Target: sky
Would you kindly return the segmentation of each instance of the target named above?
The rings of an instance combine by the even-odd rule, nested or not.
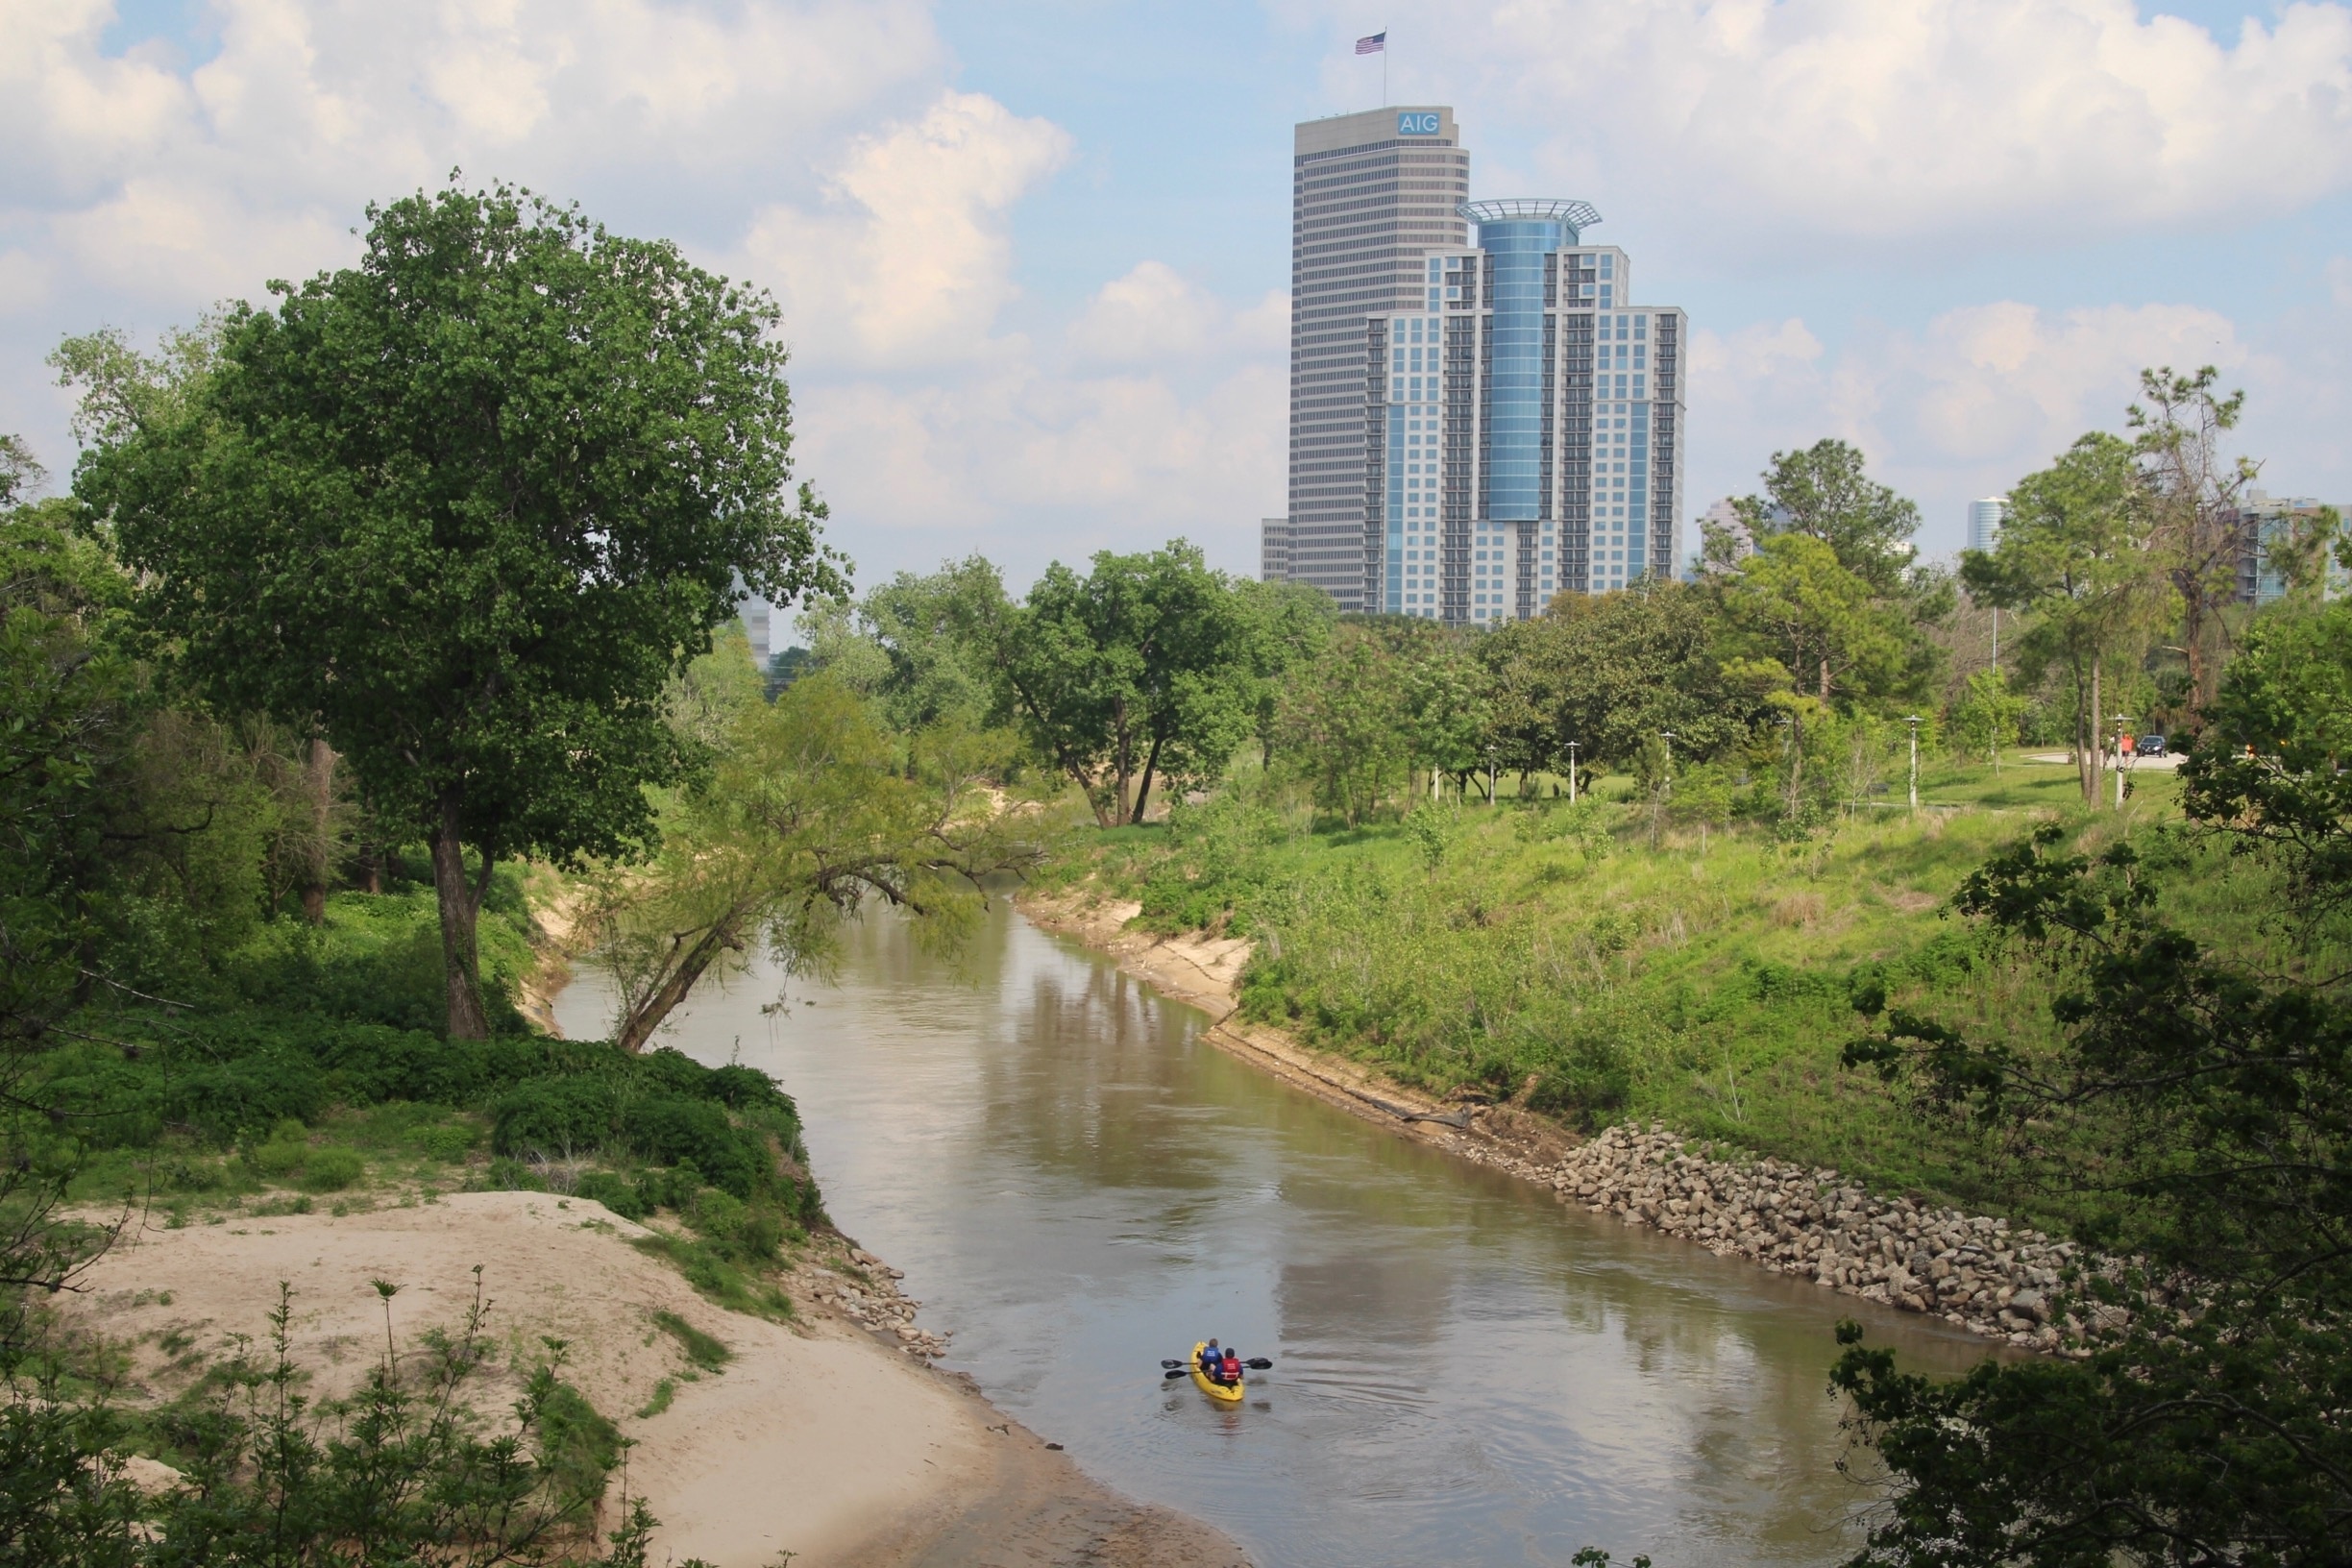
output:
[[[1455,107],[1477,197],[1580,197],[1605,214],[1590,236],[1631,253],[1639,303],[1682,306],[1693,321],[1685,526],[1715,498],[1752,491],[1773,453],[1837,435],[1922,507],[1928,554],[1957,550],[1969,499],[1999,492],[2092,428],[2120,429],[2142,366],[2215,367],[2248,398],[2238,438],[2273,494],[2352,500],[2352,6],[2195,0],[1424,0],[1410,8],[1334,0],[1127,5],[1069,0],[0,0],[0,429],[24,434],[62,485],[73,464],[69,398],[43,362],[62,335],[112,325],[141,337],[356,257],[366,205],[446,182],[506,180],[570,201],[617,231],[674,238],[697,262],[772,291],[792,348],[799,471],[830,503],[828,534],[867,582],[980,551],[1021,587],[1048,562],[1190,538],[1228,571],[1255,571],[1259,522],[1286,499],[1289,148],[1293,122],[1394,102]],[[1354,38],[1386,29],[1386,57],[1355,57]]]

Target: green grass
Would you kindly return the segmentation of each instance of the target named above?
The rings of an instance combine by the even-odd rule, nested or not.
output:
[[[652,1319],[656,1326],[676,1340],[689,1361],[699,1370],[720,1372],[732,1358],[731,1348],[718,1338],[696,1328],[674,1312],[663,1311],[654,1312]]]
[[[1043,879],[1140,899],[1139,924],[1165,931],[1208,926],[1258,939],[1242,986],[1243,1012],[1436,1093],[1508,1098],[1583,1127],[1649,1120],[1767,1154],[1844,1170],[1878,1187],[2063,1223],[2063,1202],[2015,1189],[1997,1155],[1948,1118],[1918,1114],[1872,1075],[1843,1069],[1839,1052],[1866,1027],[1852,1005],[1859,985],[1883,985],[1896,1001],[2029,1046],[2049,1045],[2047,980],[1947,914],[1948,899],[1963,876],[2046,817],[2070,821],[2086,845],[2124,833],[2155,843],[2178,812],[2171,774],[2140,774],[2125,812],[2083,813],[2071,767],[2036,767],[2009,757],[2000,771],[1946,765],[1923,772],[1923,800],[1955,809],[1842,811],[1807,838],[1788,839],[1766,825],[1670,828],[1652,848],[1649,812],[1622,800],[1632,781],[1605,778],[1592,800],[1475,803],[1433,820],[1310,831],[1303,816],[1253,803],[1244,788],[1179,815],[1171,824],[1076,835]],[[2199,927],[2257,943],[2255,868],[2218,863],[2167,884]]]

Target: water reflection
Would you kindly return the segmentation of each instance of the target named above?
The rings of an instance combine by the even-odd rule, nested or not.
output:
[[[763,1015],[775,991],[754,974],[700,1000],[673,1041],[703,1060],[740,1059],[775,1073],[801,1103],[834,1217],[897,1264],[988,1393],[1121,1490],[1216,1518],[1264,1564],[1563,1563],[1586,1542],[1678,1562],[1828,1563],[1854,1545],[1845,1516],[1864,1499],[1835,1472],[1838,1411],[1824,1390],[1834,1318],[1858,1305],[1560,1205],[1548,1194],[1397,1139],[1277,1084],[1202,1043],[1199,1017],[1000,910],[959,965],[921,953],[887,916],[857,928],[839,980]],[[1279,1360],[1237,1409],[1218,1409],[1156,1365],[1207,1334]],[[1870,1325],[1924,1365],[1956,1370],[1979,1354],[1972,1341],[1878,1311]],[[603,995],[583,980],[557,1004],[567,1033],[601,1034]]]

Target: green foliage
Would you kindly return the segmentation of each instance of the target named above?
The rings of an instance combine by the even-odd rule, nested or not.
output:
[[[2341,1240],[2352,1222],[2352,1000],[2346,999],[2344,910],[2352,900],[2352,787],[2332,771],[2298,776],[2265,759],[2206,747],[2191,758],[2186,801],[2193,825],[2174,843],[2070,853],[2054,826],[1989,861],[1964,883],[1956,906],[2047,972],[2059,1049],[2038,1055],[1937,1008],[1890,1008],[1884,1030],[1848,1052],[2004,1142],[2034,1183],[2095,1202],[2088,1236],[2146,1266],[2113,1283],[2111,1334],[2086,1360],[1983,1366],[1954,1384],[1905,1374],[1849,1325],[1835,1381],[1897,1479],[1892,1520],[1874,1531],[1862,1562],[1911,1565],[1960,1561],[2314,1564],[2340,1561],[2352,1507],[2352,1262]],[[2266,876],[2274,919],[2255,945],[2225,921],[2184,921],[2168,885],[2209,875],[2214,849]]]
[[[2352,600],[2339,600],[2316,604],[2297,598],[2280,602],[2254,620],[2209,716],[2219,739],[2233,747],[2250,747],[2298,771],[2334,768],[2352,752]]]
[[[706,972],[731,965],[757,943],[793,977],[828,972],[843,928],[870,894],[913,914],[927,940],[948,948],[970,929],[985,902],[980,880],[991,872],[1021,870],[1038,858],[1031,819],[995,809],[981,781],[1007,758],[992,738],[950,720],[905,740],[905,755],[858,696],[830,672],[797,681],[770,704],[748,689],[708,718],[717,753],[706,774],[672,798],[662,815],[663,842],[651,868],[611,867],[592,883],[578,924],[592,939],[591,959],[614,977],[621,1006],[615,1038],[629,1050],[642,1047]]]
[[[1687,758],[1714,758],[1739,747],[1761,713],[1753,698],[1726,684],[1721,669],[1719,613],[1712,594],[1691,585],[1658,584],[1644,592],[1564,599],[1541,620],[1507,625],[1482,645],[1480,661],[1490,674],[1508,767],[1563,770],[1572,740],[1586,769],[1630,765],[1660,731],[1674,731],[1678,754]]]
[[[1873,595],[1891,599],[1900,594],[1911,554],[1909,543],[1921,521],[1916,504],[1867,477],[1865,455],[1850,443],[1830,437],[1804,449],[1775,453],[1764,475],[1765,490],[1735,504],[1758,549],[1774,536],[1802,536],[1824,545],[1842,570],[1861,577]]]
[[[579,1560],[623,1446],[617,1429],[561,1377],[562,1344],[528,1370],[507,1424],[485,1421],[466,1397],[489,1352],[479,1288],[457,1335],[431,1335],[403,1355],[392,1344],[350,1397],[318,1402],[301,1390],[311,1375],[289,1353],[290,1289],[271,1316],[270,1354],[258,1360],[241,1354],[217,1369],[194,1397],[152,1423],[145,1441],[163,1452],[184,1479],[159,1496],[143,1500],[119,1475],[131,1424],[111,1409],[60,1397],[58,1383],[16,1387],[0,1409],[0,1536],[13,1560],[110,1568],[160,1568],[192,1563],[293,1567],[348,1563],[541,1564]],[[652,1523],[641,1507],[632,1523]]]
[[[659,1329],[673,1337],[693,1365],[705,1372],[720,1372],[732,1359],[731,1349],[717,1337],[698,1329],[674,1312],[661,1310],[652,1314],[652,1320]]]
[[[1280,610],[1289,600],[1265,599],[1207,567],[1199,549],[1179,540],[1157,551],[1128,555],[1099,552],[1085,576],[1057,561],[1036,583],[1022,605],[1003,611],[988,642],[1007,702],[1035,748],[1082,791],[1101,825],[1141,821],[1156,782],[1178,794],[1188,785],[1212,783],[1260,723],[1262,681],[1273,674],[1297,635],[1264,609]]]
[[[217,355],[174,398],[127,401],[116,418],[90,378],[98,442],[79,469],[76,493],[111,518],[128,560],[148,576],[139,610],[192,677],[224,705],[324,727],[382,821],[434,845],[454,1034],[486,1033],[475,988],[472,923],[481,894],[465,876],[459,850],[569,860],[639,847],[653,829],[645,786],[676,777],[689,759],[659,703],[666,682],[733,613],[739,581],[779,602],[838,580],[816,543],[814,498],[789,496],[789,407],[772,304],[688,265],[674,246],[614,236],[580,214],[500,187],[478,195],[451,189],[373,208],[361,263],[279,291],[275,311],[236,306],[220,324]]]

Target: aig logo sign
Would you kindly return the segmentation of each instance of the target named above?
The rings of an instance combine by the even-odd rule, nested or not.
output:
[[[1440,114],[1435,111],[1401,111],[1398,116],[1397,135],[1404,136],[1421,135],[1433,136],[1440,134]]]

